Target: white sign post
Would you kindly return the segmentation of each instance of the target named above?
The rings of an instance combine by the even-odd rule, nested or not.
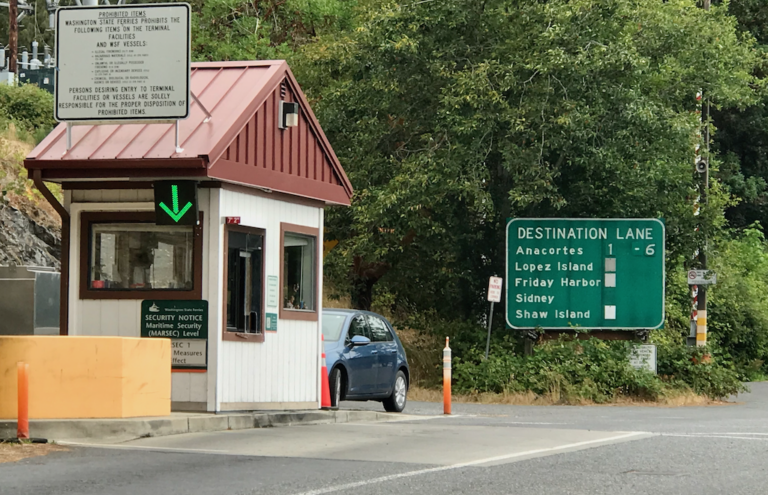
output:
[[[71,123],[114,123],[158,121],[176,121],[188,117],[190,92],[190,6],[184,3],[105,6],[67,7],[57,9],[56,34],[56,53],[55,120]]]
[[[493,276],[489,280],[489,284],[487,300],[491,303],[488,322],[488,332],[485,356],[486,361],[487,360],[489,353],[493,311],[494,303],[501,302],[501,294],[503,282],[502,278]]]

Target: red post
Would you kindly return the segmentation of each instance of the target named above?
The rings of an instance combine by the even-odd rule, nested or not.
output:
[[[443,351],[443,367],[444,409],[444,414],[451,415],[451,350],[449,346],[449,338],[446,336],[446,345]]]
[[[17,428],[17,437],[20,439],[29,439],[29,434],[28,400],[29,396],[28,381],[29,365],[22,362],[17,362],[18,394],[18,405]]]

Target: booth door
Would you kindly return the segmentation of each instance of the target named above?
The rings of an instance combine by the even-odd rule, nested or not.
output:
[[[227,331],[254,333],[262,333],[262,320],[261,316],[263,257],[263,235],[231,231],[228,234],[227,306]]]

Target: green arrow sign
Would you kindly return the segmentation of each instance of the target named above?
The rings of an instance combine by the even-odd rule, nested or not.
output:
[[[179,209],[178,192],[178,185],[172,185],[172,194],[173,212],[166,206],[164,202],[160,202],[159,205],[176,223],[180,220],[189,209],[193,206],[192,202],[188,202],[180,211]]]
[[[197,222],[197,183],[193,181],[158,181],[154,183],[155,210],[156,218],[156,224],[161,225],[195,225]]]

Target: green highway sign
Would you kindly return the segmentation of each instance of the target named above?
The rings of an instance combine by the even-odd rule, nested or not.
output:
[[[196,225],[198,218],[197,182],[193,181],[156,181],[154,184],[154,191],[156,222],[157,225]]]
[[[650,329],[663,327],[664,320],[665,252],[665,227],[663,221],[658,219],[510,219],[507,224],[507,274],[506,278],[507,324],[512,328],[568,329],[574,327],[589,329]]]
[[[172,369],[177,370],[207,370],[208,309],[208,301],[202,300],[143,300],[141,306],[141,336],[149,338],[170,338],[172,351]]]

